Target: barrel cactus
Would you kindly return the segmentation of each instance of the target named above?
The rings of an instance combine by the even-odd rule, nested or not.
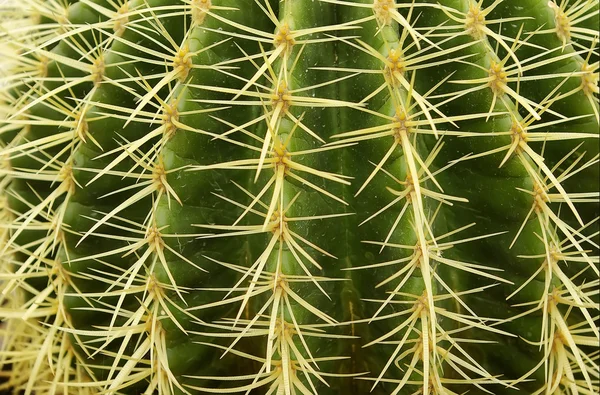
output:
[[[590,394],[599,393],[599,197],[598,0],[11,0],[0,2],[0,242],[1,388],[16,394],[464,394]]]

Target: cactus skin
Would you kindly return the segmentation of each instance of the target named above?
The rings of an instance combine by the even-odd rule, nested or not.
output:
[[[207,393],[296,394],[548,394],[598,394],[599,173],[598,156],[598,0],[406,1],[380,0],[104,0],[54,1],[30,0],[0,4],[0,219],[3,339],[0,358],[7,380],[0,388],[27,394],[203,394]]]

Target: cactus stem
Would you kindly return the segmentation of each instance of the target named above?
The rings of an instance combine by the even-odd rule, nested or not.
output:
[[[597,36],[598,0],[459,0],[455,1],[367,0],[51,0],[13,0],[0,6],[0,69],[0,121],[0,316],[7,327],[1,329],[0,366],[13,368],[1,389],[32,393],[117,394],[133,392],[174,394],[263,392],[267,395],[354,393],[373,393],[451,395],[467,391],[504,394],[519,390],[536,395],[598,393],[598,289],[597,177],[598,71]],[[519,347],[517,336],[534,347]]]

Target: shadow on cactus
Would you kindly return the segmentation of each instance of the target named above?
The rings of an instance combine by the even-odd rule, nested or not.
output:
[[[2,389],[17,394],[424,394],[591,394],[599,392],[599,158],[598,43],[600,16],[598,0],[535,1],[531,0],[278,0],[12,0],[0,2],[0,293]]]

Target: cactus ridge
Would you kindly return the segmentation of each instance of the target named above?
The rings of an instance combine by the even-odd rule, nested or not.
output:
[[[0,173],[0,363],[4,388],[16,394],[341,394],[591,394],[600,392],[599,147],[598,53],[600,6],[598,0],[10,0],[0,3]]]

